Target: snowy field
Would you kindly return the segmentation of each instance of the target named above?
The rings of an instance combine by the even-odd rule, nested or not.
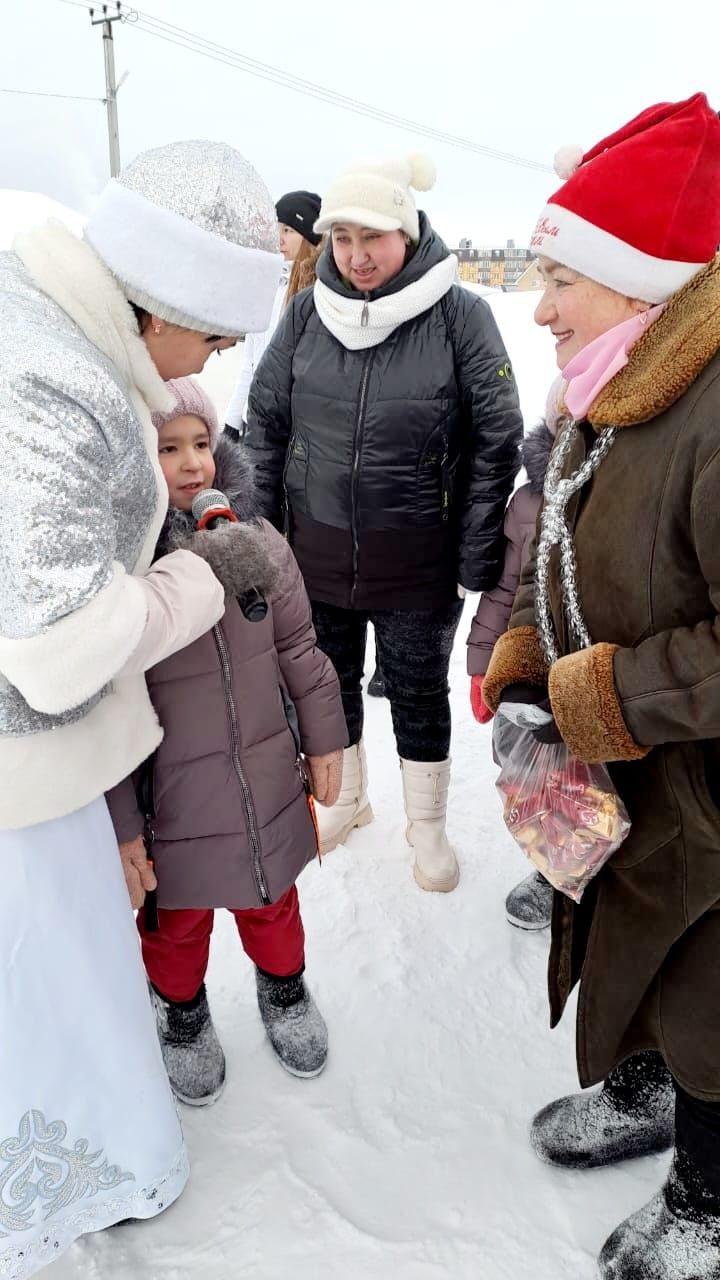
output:
[[[540,1166],[528,1145],[528,1123],[536,1108],[575,1087],[572,1012],[554,1035],[549,1032],[544,984],[548,934],[526,935],[507,926],[502,906],[506,891],[529,869],[502,826],[490,750],[490,728],[475,725],[469,709],[464,644],[473,601],[468,602],[453,660],[454,770],[448,828],[463,868],[460,887],[448,896],[424,894],[414,883],[403,830],[401,784],[386,702],[368,700],[366,734],[375,822],[302,876],[300,889],[307,935],[307,976],[330,1027],[330,1056],[325,1074],[313,1081],[287,1077],[267,1044],[256,1007],[252,972],[228,917],[219,912],[207,988],[228,1061],[228,1088],[214,1109],[182,1112],[193,1173],[179,1204],[154,1221],[85,1237],[51,1268],[57,1280],[593,1280],[596,1256],[610,1230],[652,1195],[663,1179],[668,1157],[652,1157],[618,1169],[572,1174]],[[537,295],[491,295],[489,299],[514,363],[527,427],[539,418],[554,370],[551,339],[531,323]],[[237,375],[241,349],[211,360],[203,379],[223,415]]]

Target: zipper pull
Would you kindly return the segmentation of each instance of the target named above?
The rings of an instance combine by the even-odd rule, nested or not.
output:
[[[361,317],[361,327],[365,329],[368,325],[369,319],[369,294],[366,294]]]

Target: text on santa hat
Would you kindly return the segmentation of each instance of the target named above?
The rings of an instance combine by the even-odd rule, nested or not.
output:
[[[546,238],[550,237],[555,238],[559,233],[559,226],[551,224],[546,215],[539,219],[530,241],[530,248],[541,246]]]

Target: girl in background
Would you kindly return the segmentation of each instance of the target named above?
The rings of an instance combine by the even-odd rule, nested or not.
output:
[[[298,292],[314,284],[316,263],[322,248],[323,237],[312,229],[320,213],[321,201],[320,196],[312,192],[301,190],[286,193],[276,203],[280,248],[284,261],[273,306],[270,324],[264,332],[249,334],[245,337],[243,359],[239,380],[226,414],[226,432],[236,441],[242,437],[247,416],[247,404],[250,386],[257,367],[287,305]]]

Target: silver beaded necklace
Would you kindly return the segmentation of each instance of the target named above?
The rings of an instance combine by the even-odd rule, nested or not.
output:
[[[550,459],[544,485],[544,501],[536,555],[535,599],[536,622],[545,659],[551,666],[560,656],[549,602],[549,567],[552,548],[557,545],[560,549],[562,601],[571,637],[582,648],[589,648],[592,643],[583,615],[578,594],[575,550],[566,515],[569,502],[591,477],[607,455],[616,437],[616,428],[609,428],[602,431],[592,449],[580,467],[569,477],[561,478],[562,467],[578,435],[577,423],[571,419],[565,426]]]

